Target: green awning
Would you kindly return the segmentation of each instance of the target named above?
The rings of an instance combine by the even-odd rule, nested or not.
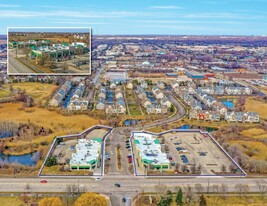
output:
[[[87,163],[91,165],[92,165],[96,163],[96,160],[92,160]]]
[[[150,164],[154,161],[146,159],[142,159],[143,163],[148,164]]]
[[[134,144],[140,144],[139,140],[134,140]]]
[[[104,140],[101,138],[96,137],[94,138],[93,139],[93,140],[99,142],[100,143]]]
[[[160,144],[160,141],[157,139],[155,139],[154,142],[156,144]]]

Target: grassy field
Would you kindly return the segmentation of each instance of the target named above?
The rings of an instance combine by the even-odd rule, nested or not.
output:
[[[0,196],[0,206],[7,206],[5,205],[12,206],[25,206],[28,204],[23,203],[22,198],[16,196],[14,197],[4,197]]]
[[[52,84],[48,84],[32,82],[25,82],[21,83],[13,83],[12,85],[14,89],[18,89],[25,90],[27,94],[31,96],[34,100],[36,104],[40,101],[44,104],[46,100],[50,98],[51,94],[57,89],[57,86]],[[7,89],[9,89],[9,85],[5,85],[3,86]]]
[[[23,201],[23,197],[18,196],[8,197],[0,196],[0,206],[30,206],[33,202],[35,203],[41,200],[43,198],[37,198],[35,194],[31,194],[34,196],[27,198],[28,202],[29,203],[24,203]],[[63,205],[73,206],[75,201],[76,197],[72,198],[73,197],[67,197],[69,198],[63,197],[65,198],[62,198]],[[48,193],[47,195],[50,196],[52,195]]]
[[[249,128],[251,129],[244,130],[240,133],[243,135],[247,137],[253,138],[256,139],[262,139],[267,138],[267,135],[265,130],[260,128]]]
[[[226,200],[223,200],[222,198],[214,196],[207,196],[206,201],[207,199],[207,205],[214,206],[251,206],[265,206],[267,205],[266,200],[262,200],[259,196],[249,196],[246,198],[240,198],[235,196],[231,197],[227,197]]]
[[[242,151],[249,156],[255,159],[262,160],[267,160],[267,146],[261,142],[252,141],[236,140],[231,140],[229,141],[230,145],[236,144],[239,145]]]
[[[28,153],[30,149],[31,151],[31,147],[26,147],[34,143],[39,143],[45,140],[51,142],[53,137],[63,135],[75,133],[79,133],[84,130],[98,123],[98,118],[92,118],[86,115],[77,115],[65,116],[61,114],[56,111],[49,111],[44,108],[35,107],[28,109],[21,109],[21,103],[5,103],[1,104],[0,111],[0,119],[3,121],[10,121],[18,123],[28,123],[30,122],[42,127],[51,129],[54,132],[51,135],[43,137],[37,137],[33,140],[29,141],[21,140],[9,143],[8,142],[8,146],[13,147],[17,147],[22,146],[26,148],[20,152],[15,154]]]
[[[4,98],[5,97],[10,96],[10,92],[9,91],[5,89],[6,90],[0,89],[0,98]]]
[[[256,195],[257,196],[248,196],[244,198],[240,198],[237,196],[230,196],[225,199],[225,200],[218,196],[214,196],[214,195],[211,196],[205,195],[207,203],[207,206],[265,206],[267,205],[266,200],[267,199],[261,199],[261,197]],[[138,199],[135,203],[135,206],[156,206],[156,204],[145,204],[143,201],[143,197],[141,197],[139,202]],[[175,198],[174,196],[171,206],[177,206],[177,204],[175,202]],[[198,203],[193,204],[192,202],[191,206],[199,206],[199,203]],[[184,203],[184,204],[182,205],[187,206],[189,205]]]
[[[246,99],[246,103],[245,105],[246,111],[251,111],[258,112],[260,116],[260,118],[267,119],[267,104],[263,102],[257,100],[253,97],[249,97]]]

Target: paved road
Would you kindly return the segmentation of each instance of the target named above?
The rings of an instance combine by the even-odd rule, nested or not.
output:
[[[8,67],[8,72],[12,74],[16,74],[18,73],[22,74],[37,73],[45,73],[33,65],[31,65],[31,68],[23,64],[15,58],[15,53],[13,52],[9,52]],[[29,63],[25,61],[26,64],[30,64]]]
[[[170,178],[160,179],[139,177],[124,175],[119,175],[115,176],[104,176],[102,180],[96,182],[91,178],[81,178],[79,180],[72,178],[47,178],[48,182],[46,183],[40,183],[40,178],[1,178],[0,192],[23,192],[27,191],[42,192],[64,192],[67,185],[78,184],[83,186],[86,190],[94,192],[100,192],[106,194],[114,193],[119,194],[118,196],[122,196],[127,194],[127,197],[132,197],[138,193],[142,190],[145,192],[155,192],[155,186],[160,183],[166,184],[167,188],[174,191],[176,186],[185,186],[189,185],[194,186],[194,184],[201,184],[206,187],[209,183],[210,187],[213,185],[223,184],[227,184],[229,188],[229,191],[235,191],[234,186],[239,183],[250,185],[250,192],[258,192],[259,190],[257,186],[256,181],[267,181],[267,178],[229,178],[221,177],[205,178],[201,177],[191,178]],[[118,182],[122,187],[118,188],[113,185]],[[30,188],[26,189],[27,183]]]
[[[145,125],[144,128],[148,128],[157,126],[162,125],[176,121],[182,118],[186,113],[186,111],[184,107],[173,95],[170,91],[166,91],[165,94],[170,100],[178,110],[177,114],[176,114],[173,116],[162,120],[158,120],[152,123]]]
[[[34,72],[23,64],[18,61],[13,58],[15,57],[9,56],[8,66],[8,70],[9,74],[10,74],[27,73],[25,74],[29,73],[34,73]]]

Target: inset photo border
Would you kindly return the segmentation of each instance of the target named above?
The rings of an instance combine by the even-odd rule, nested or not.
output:
[[[83,75],[91,75],[91,41],[92,27],[7,27],[7,40],[8,44],[7,55],[7,74],[10,75]]]

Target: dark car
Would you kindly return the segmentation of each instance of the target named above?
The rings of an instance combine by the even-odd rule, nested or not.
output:
[[[126,203],[126,198],[124,196],[122,199],[123,204],[124,203]]]
[[[119,188],[121,187],[121,185],[117,183],[115,183],[115,186]]]

